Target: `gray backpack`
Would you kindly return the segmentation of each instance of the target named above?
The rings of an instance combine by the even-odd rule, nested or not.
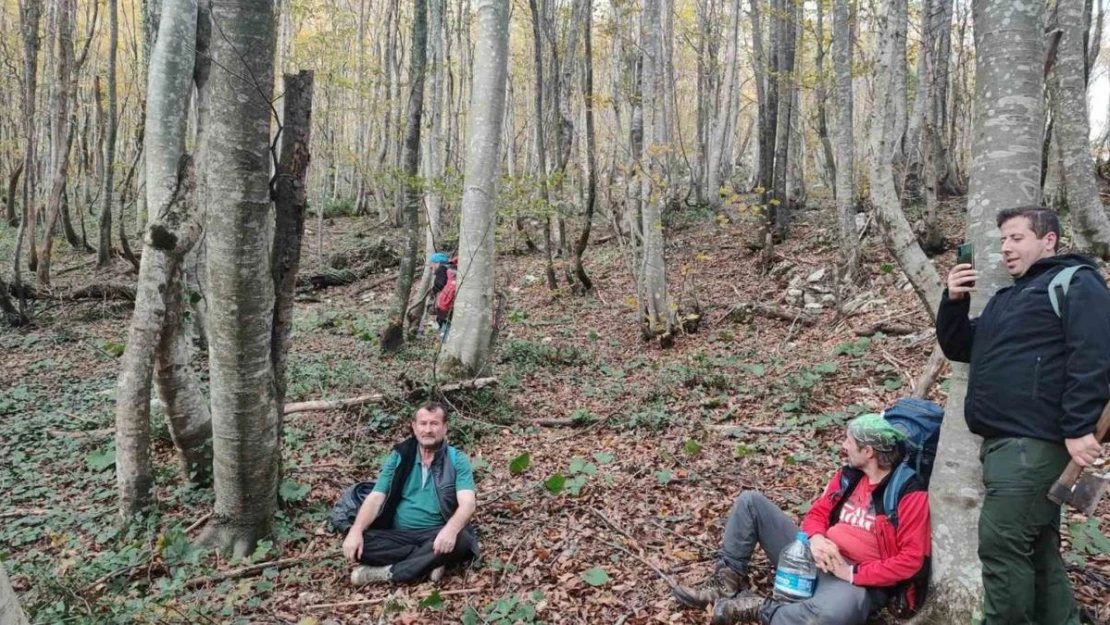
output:
[[[1101,279],[1101,275],[1092,267],[1088,265],[1074,265],[1065,268],[1055,275],[1048,286],[1048,293],[1052,307],[1057,316],[1062,318],[1061,304],[1060,300],[1064,297],[1065,301],[1073,277],[1076,272],[1082,269],[1087,269],[1095,272]],[[1057,295],[1058,289],[1063,295]]]

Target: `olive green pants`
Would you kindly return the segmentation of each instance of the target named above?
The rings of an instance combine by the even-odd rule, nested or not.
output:
[[[1047,499],[1047,492],[1069,462],[1069,455],[1064,445],[1031,438],[997,438],[983,441],[980,454],[986,493],[979,521],[979,550],[985,595],[983,625],[1078,625],[1078,613],[1060,550],[1060,506]]]

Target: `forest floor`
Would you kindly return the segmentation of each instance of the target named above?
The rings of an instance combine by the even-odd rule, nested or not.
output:
[[[115,387],[131,309],[125,301],[55,302],[28,329],[0,330],[0,557],[35,623],[525,623],[705,623],[704,614],[679,609],[661,576],[688,583],[709,572],[732,500],[744,489],[759,489],[791,513],[801,515],[840,462],[844,422],[854,414],[880,410],[908,393],[929,356],[934,337],[928,316],[872,228],[864,243],[864,285],[845,296],[843,318],[827,303],[814,324],[736,314],[741,299],[783,305],[791,284],[817,300],[830,291],[837,246],[833,210],[800,212],[788,241],[776,248],[781,261],[764,275],[745,244],[747,225],[723,223],[707,213],[689,210],[667,229],[670,291],[684,310],[699,305],[702,316],[697,333],[681,335],[668,350],[642,340],[637,327],[629,262],[616,240],[588,250],[586,264],[597,289],[587,297],[545,288],[542,255],[500,255],[497,282],[508,298],[496,356],[498,386],[454,399],[450,438],[469,453],[477,473],[481,562],[436,584],[353,589],[339,551],[341,536],[328,532],[326,514],[344,487],[375,476],[380,459],[404,434],[412,409],[406,391],[431,379],[437,345],[433,327],[395,356],[382,357],[377,340],[394,287],[379,275],[346,286],[311,292],[297,302],[289,370],[289,402],[384,392],[387,401],[357,409],[299,413],[286,418],[283,436],[284,477],[277,535],[247,560],[233,561],[191,546],[214,502],[210,489],[192,489],[181,479],[165,433],[156,439],[156,511],[122,530],[116,523],[112,433]],[[1082,603],[1107,615],[1110,590],[1110,504],[1104,501],[1094,518],[1068,513],[1064,533],[1072,580]],[[384,233],[357,217],[326,221],[326,253],[361,247]],[[54,262],[60,286],[134,280],[122,272],[94,274],[87,257],[66,251]],[[906,335],[856,334],[879,321],[906,328]],[[317,268],[316,232],[306,234],[304,272]],[[963,219],[951,205],[945,229],[958,243]],[[757,586],[768,589],[770,571],[762,555],[754,567]],[[929,397],[944,403],[947,368]],[[544,486],[557,473],[566,479],[557,495]],[[731,439],[712,425],[748,427]],[[220,580],[218,575],[253,565],[249,575]],[[572,419],[575,428],[539,425],[549,419]],[[937,259],[942,276],[953,261],[951,250]],[[204,356],[197,356],[198,376],[207,387]]]

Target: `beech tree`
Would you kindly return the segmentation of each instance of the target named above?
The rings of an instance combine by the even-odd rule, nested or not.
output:
[[[27,620],[21,608],[17,597],[12,589],[5,570],[3,564],[0,562],[0,625],[27,625]]]
[[[271,534],[277,502],[280,413],[271,358],[271,339],[275,296],[271,273],[270,160],[269,155],[275,40],[273,5],[245,0],[213,0],[212,5],[212,61],[210,114],[201,151],[205,154],[207,267],[209,286],[209,345],[214,465],[215,511],[200,541],[209,545],[229,549],[238,557],[252,552],[257,541]]]
[[[489,364],[494,292],[495,203],[508,68],[509,0],[475,0],[475,27],[477,35],[473,61],[473,82],[470,113],[468,117],[466,168],[462,208],[458,273],[458,288],[452,325],[448,339],[439,357],[438,370],[450,380],[481,376]]]
[[[1001,261],[996,214],[1006,208],[1039,203],[1044,104],[1044,63],[1043,4],[1034,2],[1022,4],[1001,0],[977,0],[973,6],[976,57],[975,122],[968,201],[966,240],[974,244],[978,277],[969,315],[978,316],[990,297],[1010,280]],[[933,590],[920,622],[968,622],[980,611],[982,582],[978,555],[978,514],[982,499],[981,468],[978,458],[980,438],[968,432],[963,411],[967,387],[967,366],[954,362],[950,394],[946,402],[938,456],[930,486],[930,504],[933,523]]]

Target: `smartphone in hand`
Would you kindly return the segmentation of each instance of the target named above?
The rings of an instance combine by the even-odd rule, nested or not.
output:
[[[972,243],[964,243],[957,247],[957,251],[956,264],[967,264],[974,268],[974,248]],[[974,288],[975,284],[976,283],[972,282],[967,285]]]

